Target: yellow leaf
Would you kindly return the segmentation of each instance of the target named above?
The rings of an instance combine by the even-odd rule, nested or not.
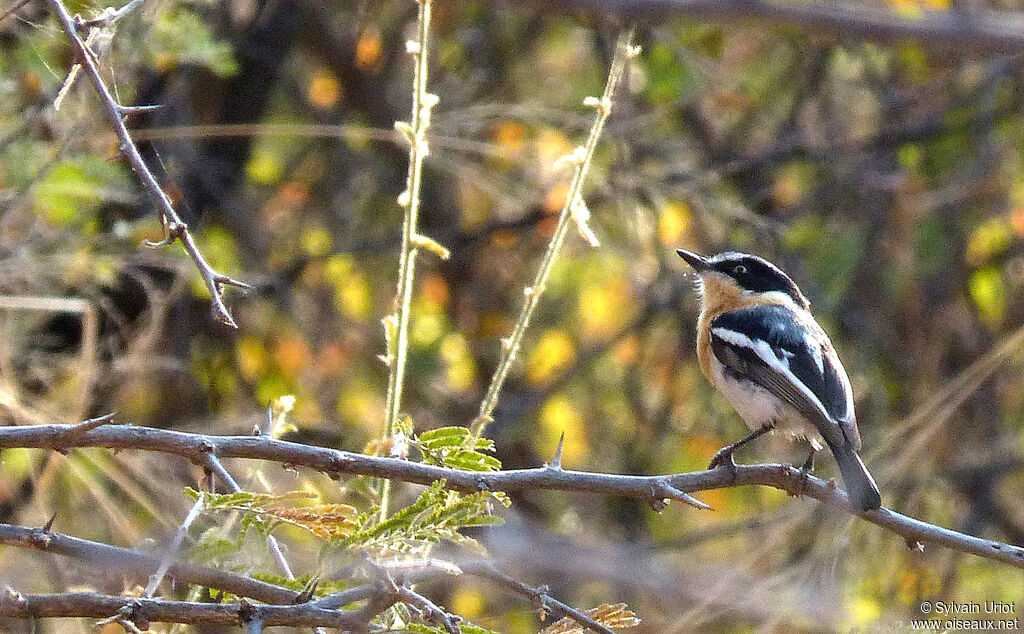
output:
[[[483,614],[486,604],[486,598],[480,591],[471,586],[463,585],[456,590],[451,601],[451,608],[453,612],[465,618],[471,619]]]
[[[496,125],[492,133],[492,140],[496,144],[507,154],[513,154],[521,150],[524,144],[525,136],[525,129],[520,123],[513,121],[505,121]]]
[[[280,160],[273,154],[264,149],[257,147],[253,151],[246,165],[246,173],[250,180],[258,184],[272,184],[277,182],[282,178],[284,171],[284,167]]]
[[[584,462],[589,450],[582,416],[571,402],[564,395],[554,395],[543,405],[539,417],[542,433],[537,436],[537,451],[545,455],[552,455],[563,432],[565,434],[562,454],[563,464],[570,465],[578,465]]]
[[[265,370],[268,361],[268,357],[264,343],[260,339],[250,336],[241,336],[236,345],[236,358],[240,373],[248,380],[253,380],[259,377]]]
[[[621,330],[631,314],[632,299],[628,282],[622,275],[611,274],[595,279],[581,288],[578,303],[578,310],[584,331],[587,335],[600,339],[606,338]]]
[[[549,190],[543,202],[543,210],[548,214],[559,212],[565,206],[569,191],[569,185],[566,183],[559,183]]]
[[[301,238],[301,245],[303,252],[307,255],[314,257],[325,255],[330,252],[332,245],[332,241],[330,233],[322,227],[311,227],[303,232]]]
[[[302,370],[312,358],[312,352],[308,343],[303,339],[296,337],[287,337],[276,342],[272,356],[280,369],[289,374],[295,374]]]
[[[361,34],[356,46],[355,54],[356,66],[360,69],[365,71],[373,68],[380,60],[383,47],[380,34],[375,28],[370,27]]]
[[[969,280],[969,289],[971,297],[977,308],[982,321],[989,326],[998,326],[1002,321],[1005,314],[1006,304],[1006,290],[1002,276],[998,270],[990,266],[974,273]]]
[[[982,265],[992,257],[1006,250],[1011,240],[1011,224],[1005,216],[996,216],[988,219],[981,223],[972,231],[968,241],[966,252],[966,259],[971,265],[976,266]]]
[[[341,93],[341,85],[331,74],[325,71],[321,71],[314,76],[309,85],[307,92],[307,97],[311,104],[319,108],[327,108],[334,105],[340,99]]]
[[[536,151],[538,160],[541,165],[552,169],[557,159],[571,152],[573,148],[573,144],[559,131],[551,129],[544,129],[538,134],[536,142]]]
[[[412,242],[414,246],[425,249],[436,255],[444,260],[448,260],[451,254],[450,250],[445,247],[430,237],[421,234],[417,234],[412,237]]]
[[[661,208],[658,220],[658,236],[662,244],[669,245],[679,245],[687,233],[691,224],[692,216],[688,205],[683,202],[671,201]]]
[[[476,377],[475,366],[466,341],[460,334],[455,333],[448,336],[442,341],[439,352],[447,367],[447,381],[450,388],[457,392],[467,391],[472,385]]]
[[[881,608],[877,601],[869,598],[861,596],[856,598],[852,603],[849,613],[850,619],[854,627],[862,627],[877,620],[881,615]]]
[[[575,347],[568,334],[560,330],[548,330],[543,334],[528,358],[526,365],[526,373],[528,382],[534,385],[544,383],[563,371],[572,363],[575,357]]]

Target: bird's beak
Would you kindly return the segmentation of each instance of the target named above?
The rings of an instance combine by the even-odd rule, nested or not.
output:
[[[682,249],[677,249],[677,254],[683,259],[698,273],[702,273],[710,268],[710,264],[706,258],[696,253]]]

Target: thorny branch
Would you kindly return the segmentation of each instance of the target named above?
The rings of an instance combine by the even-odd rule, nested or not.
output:
[[[488,579],[514,591],[538,604],[543,611],[572,619],[593,631],[603,634],[615,634],[613,630],[603,625],[585,613],[569,606],[551,596],[547,588],[530,586],[498,570],[488,562],[482,562],[478,564],[462,565],[463,572]]]
[[[342,618],[348,624],[365,624],[373,617],[397,601],[409,603],[436,619],[450,631],[459,629],[457,619],[407,586],[440,575],[467,574],[491,580],[537,603],[547,612],[570,618],[600,634],[611,634],[610,630],[583,613],[557,600],[545,589],[526,585],[501,572],[487,561],[470,561],[459,566],[443,561],[432,561],[408,574],[403,574],[398,583],[367,583],[299,606],[309,609],[274,610],[242,602],[221,607],[211,612],[201,611],[196,603],[155,600],[147,593],[141,601],[128,597],[105,596],[93,593],[73,593],[53,595],[22,595],[10,589],[0,597],[0,616],[21,617],[104,617],[112,615],[125,622],[140,625],[148,621],[163,621],[183,623],[224,624],[231,613],[235,614],[235,624],[339,626]],[[68,536],[45,529],[0,524],[0,543],[21,548],[42,550],[123,572],[130,578],[141,579],[157,559],[151,554]],[[301,593],[232,573],[197,565],[168,563],[166,572],[179,581],[212,588],[274,604],[290,606],[301,601]],[[344,606],[370,600],[359,610],[337,611]]]
[[[61,0],[49,0],[78,58],[78,62],[86,72],[101,102],[118,139],[121,152],[128,159],[157,208],[166,233],[165,238],[158,242],[147,242],[148,247],[167,246],[178,240],[194,262],[212,297],[212,310],[214,318],[232,327],[237,327],[223,300],[223,289],[225,285],[248,289],[249,285],[214,270],[201,253],[188,227],[176,212],[168,195],[163,190],[140,154],[125,124],[125,116],[149,108],[145,106],[137,107],[120,105],[108,89],[100,73],[95,55],[79,35],[79,29],[90,25],[90,21],[71,16]],[[139,2],[131,2],[128,6],[137,6]]]
[[[549,590],[543,587],[534,587],[519,581],[497,569],[489,560],[476,560],[460,562],[457,565],[443,560],[427,559],[418,561],[402,562],[408,566],[417,566],[408,572],[404,572],[396,578],[402,584],[411,586],[441,574],[458,576],[463,574],[489,580],[537,604],[539,608],[546,612],[574,620],[584,627],[601,634],[615,634],[611,630],[583,612],[565,604],[552,596]],[[365,585],[328,595],[311,603],[326,608],[340,607],[369,598],[376,591],[372,585]],[[383,564],[376,564],[379,568],[385,568]],[[397,582],[393,579],[389,578],[392,584]]]
[[[0,523],[0,544],[22,548],[39,550],[79,560],[101,569],[116,571],[137,582],[147,582],[151,575],[161,564],[161,557],[155,555],[65,535],[42,528],[30,528]],[[226,591],[238,596],[247,597],[268,603],[291,604],[299,594],[295,591],[237,574],[202,565],[183,563],[171,563],[166,570],[167,576],[179,581]]]
[[[804,474],[794,466],[781,464],[739,465],[734,474],[725,468],[671,475],[641,476],[581,472],[549,467],[491,472],[456,470],[398,459],[367,455],[282,441],[263,436],[213,436],[142,427],[105,425],[76,435],[74,425],[41,425],[0,428],[0,448],[37,448],[64,451],[77,447],[104,447],[112,449],[133,449],[178,455],[201,464],[206,453],[220,457],[268,460],[292,467],[308,467],[338,479],[344,474],[371,476],[427,485],[442,479],[453,489],[465,491],[503,491],[509,493],[539,489],[548,489],[609,494],[646,500],[657,508],[663,507],[665,500],[685,500],[680,496],[697,491],[754,485],[769,486],[797,496],[810,497],[884,528],[901,537],[911,546],[934,544],[1024,569],[1024,548],[968,535],[926,523],[885,508],[861,513],[851,505],[845,492],[832,482]],[[146,570],[147,576],[156,564]]]
[[[166,622],[199,625],[217,625],[236,626],[257,620],[265,626],[283,625],[295,627],[330,627],[364,631],[371,616],[361,609],[349,610],[330,610],[308,604],[296,605],[254,605],[243,600],[237,603],[203,603],[102,595],[97,593],[22,594],[9,589],[0,596],[0,617],[30,618],[81,617],[102,618],[117,614],[117,620],[147,629],[150,622]]]
[[[502,341],[502,354],[472,426],[473,438],[479,437],[492,418],[500,392],[516,357],[535,309],[544,290],[548,278],[560,253],[570,227],[575,221],[582,236],[593,246],[597,246],[597,240],[588,224],[590,214],[582,195],[583,188],[598,141],[612,109],[615,90],[624,73],[628,60],[639,52],[632,44],[633,28],[628,28],[619,35],[603,94],[600,98],[588,97],[583,103],[597,111],[585,145],[577,148],[567,159],[575,167],[554,233],[531,285],[524,290],[525,299],[511,334]]]
[[[433,245],[443,254],[443,247],[419,234],[417,228],[423,167],[423,162],[429,152],[427,133],[429,129],[432,109],[438,102],[438,97],[427,92],[429,36],[431,13],[431,0],[418,0],[418,40],[406,42],[406,50],[415,60],[414,84],[411,123],[396,122],[396,129],[403,134],[410,145],[408,174],[406,188],[398,198],[398,204],[404,208],[404,216],[395,312],[383,319],[387,348],[384,359],[390,370],[385,412],[385,440],[392,438],[399,418],[408,346],[408,332],[416,257],[420,246]],[[390,481],[384,481],[381,492],[380,511],[381,518],[387,517],[390,498]]]

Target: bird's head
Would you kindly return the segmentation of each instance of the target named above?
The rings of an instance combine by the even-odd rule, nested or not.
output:
[[[735,252],[727,252],[708,257],[682,249],[677,249],[677,253],[693,268],[700,278],[701,289],[705,303],[787,303],[791,302],[803,309],[809,308],[809,302],[791,278],[773,264],[757,256]]]

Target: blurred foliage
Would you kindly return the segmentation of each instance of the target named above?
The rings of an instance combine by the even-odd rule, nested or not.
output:
[[[485,440],[468,448],[466,433],[566,195],[566,173],[553,164],[581,141],[590,120],[582,98],[599,93],[614,36],[602,21],[507,4],[442,2],[436,5],[430,91],[439,95],[423,192],[422,231],[453,252],[448,262],[424,253],[417,268],[402,438],[414,459],[463,468],[521,468],[549,461],[563,431],[566,468],[651,475],[704,468],[717,448],[745,433],[735,414],[699,373],[693,349],[697,299],[675,248],[754,251],[778,264],[798,281],[839,350],[853,382],[867,461],[890,507],[930,522],[1016,544],[1024,543],[1024,352],[1015,345],[985,381],[956,380],[1018,333],[1024,308],[1024,68],[1019,58],[937,55],[918,42],[887,46],[748,22],[716,27],[679,19],[640,28],[641,46],[597,152],[586,197],[602,247],[592,250],[574,234],[555,269]],[[101,325],[90,335],[79,312],[0,309],[0,408],[10,425],[59,421],[115,410],[133,424],[226,434],[252,432],[344,449],[380,451],[387,380],[381,318],[393,308],[406,156],[392,123],[408,117],[412,70],[403,48],[416,19],[413,2],[331,5],[308,0],[164,1],[133,12],[101,36],[101,70],[123,102],[164,106],[129,120],[141,149],[217,269],[256,285],[252,293],[228,295],[239,329],[231,332],[210,321],[206,291],[179,249],[146,251],[138,243],[159,234],[156,215],[124,162],[86,81],[80,81],[56,113],[51,105],[73,60],[59,29],[41,2],[27,5],[0,25],[0,294],[86,298]],[[920,601],[1022,601],[1021,576],[1003,566],[935,549],[920,554],[877,528],[768,489],[731,489],[700,494],[716,513],[673,507],[660,515],[636,502],[540,492],[508,499],[411,486],[398,487],[399,513],[382,524],[373,517],[379,482],[344,480],[239,462],[228,465],[251,494],[210,496],[189,556],[239,570],[276,571],[260,539],[237,540],[239,529],[279,530],[297,570],[327,574],[350,564],[344,545],[385,553],[426,553],[439,538],[476,545],[575,606],[624,600],[644,619],[637,631],[888,630],[917,617]],[[2,521],[41,526],[56,511],[56,530],[116,543],[165,542],[189,507],[178,491],[198,478],[184,461],[133,453],[4,451],[0,471]],[[434,588],[454,611],[498,632],[535,632],[543,626],[527,605],[473,581],[451,580]],[[49,569],[28,554],[5,552],[0,581],[42,592],[82,583],[120,593],[121,578]],[[738,459],[803,461],[802,448],[768,441]],[[907,16],[948,2],[887,2]],[[306,515],[315,503],[338,513],[327,526]],[[85,16],[103,8],[90,0],[71,5]]]

